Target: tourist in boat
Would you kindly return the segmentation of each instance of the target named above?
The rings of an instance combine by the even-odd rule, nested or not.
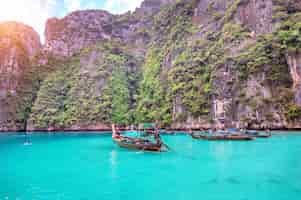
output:
[[[121,138],[121,136],[120,132],[117,127],[116,128],[114,124],[113,123],[112,128],[113,133],[112,137],[117,139]]]
[[[157,127],[156,129],[153,134],[154,134],[154,138],[156,142],[157,145],[161,146],[163,143],[162,141],[159,133],[159,129]]]
[[[266,131],[265,131],[267,135],[271,135],[271,130],[270,129],[266,129]]]
[[[245,134],[247,132],[242,128],[239,129],[239,130],[241,134]]]
[[[225,125],[222,130],[222,134],[227,134],[228,132],[231,133],[228,131],[227,130],[225,127]]]
[[[207,129],[202,128],[201,130],[203,134],[208,134],[209,132],[209,130]]]
[[[161,141],[160,135],[155,134],[157,135],[155,139],[156,140],[156,144],[160,146],[163,144],[162,139]]]

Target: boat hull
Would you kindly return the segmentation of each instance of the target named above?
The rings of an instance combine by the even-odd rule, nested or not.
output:
[[[270,138],[272,136],[270,135],[256,135],[253,137],[260,138]]]
[[[257,132],[246,132],[245,134],[249,136],[255,137],[258,138],[269,138],[273,135],[269,134],[265,134]]]
[[[226,140],[237,141],[249,141],[254,139],[255,138],[250,136],[244,135],[215,135],[211,136],[201,135],[195,135],[191,134],[192,138],[196,139],[211,140],[221,140],[228,141]]]
[[[121,147],[124,148],[135,150],[146,151],[159,152],[168,151],[161,147],[165,145],[150,144],[142,144],[138,142],[136,143],[129,143],[121,140],[115,139],[113,139],[116,144]]]
[[[149,140],[140,139],[138,138],[121,136],[120,133],[118,133],[114,124],[112,124],[112,140],[118,145],[123,148],[127,148],[128,149],[145,151],[158,152],[164,152],[169,150],[168,146],[164,144],[161,140],[156,140],[160,142],[156,143],[154,143]]]

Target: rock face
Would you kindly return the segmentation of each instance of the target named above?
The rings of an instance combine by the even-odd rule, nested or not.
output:
[[[14,93],[17,85],[17,81],[20,77],[24,68],[25,68],[28,61],[34,57],[41,47],[40,40],[38,35],[31,27],[21,24],[13,22],[8,22],[6,23],[1,23],[0,26],[0,62],[0,70],[1,78],[3,78],[0,83],[0,87],[2,95],[0,96],[4,97],[9,90]]]
[[[105,11],[97,10],[89,10],[85,11],[80,11],[74,12],[67,16],[62,19],[53,18],[48,20],[46,24],[45,35],[45,45],[44,50],[56,56],[64,57],[68,57],[73,55],[83,48],[87,47],[94,44],[98,41],[106,39],[111,39],[111,35],[112,29],[111,24],[113,17],[111,14]]]
[[[221,28],[223,21],[219,19],[225,19],[225,16],[230,18],[231,7],[235,10],[234,17],[234,21],[245,26],[252,32],[258,34],[271,33],[273,29],[272,19],[273,11],[273,0],[267,0],[264,1],[260,0],[252,0],[240,1],[232,0],[228,1],[218,0],[213,1],[207,0],[199,0],[198,6],[195,10],[195,18],[201,26],[201,33],[207,32],[208,30],[215,31]]]
[[[291,75],[293,80],[293,89],[295,92],[295,100],[298,105],[301,105],[301,55],[297,53],[292,53],[287,55],[287,60],[290,70]]]
[[[162,7],[175,1],[176,0],[147,0],[142,2],[141,7],[136,9],[136,10],[133,14],[129,13],[114,16],[106,11],[98,10],[94,10],[76,11],[61,19],[55,18],[49,19],[46,24],[45,33],[45,44],[44,49],[45,51],[58,57],[69,57],[77,53],[82,49],[90,46],[102,40],[120,40],[126,43],[134,46],[143,53],[150,38],[148,34],[143,30],[151,29],[151,17],[145,17],[150,16],[158,12]]]
[[[300,1],[249,0],[146,0],[135,11],[119,15],[113,15],[105,11],[99,10],[76,11],[61,19],[54,18],[47,20],[45,32],[45,43],[39,56],[38,67],[26,74],[41,74],[38,78],[27,81],[28,77],[24,75],[34,56],[41,48],[38,36],[31,28],[15,23],[0,24],[0,130],[21,130],[26,123],[28,130],[95,130],[108,129],[111,122],[127,124],[145,121],[160,121],[165,126],[177,129],[186,128],[209,128],[213,125],[220,127],[231,126],[254,128],[301,128],[301,44],[299,23],[301,16]],[[19,91],[25,91],[34,95],[25,96],[26,101],[21,98]],[[30,84],[35,86],[33,90],[27,91]],[[16,113],[17,107],[23,102],[22,108]]]
[[[299,2],[292,1],[273,4],[277,1],[267,0],[263,1],[251,0],[216,1],[199,0],[194,12],[193,22],[198,25],[199,30],[196,37],[200,38],[202,45],[199,49],[207,49],[208,56],[202,54],[201,62],[214,68],[211,73],[214,78],[211,80],[212,86],[211,100],[210,104],[212,105],[210,117],[216,126],[221,127],[225,125],[230,126],[257,128],[255,129],[270,127],[278,129],[286,127],[299,127],[300,120],[300,114],[297,114],[299,109],[292,104],[300,105],[299,54],[295,52],[288,57],[288,66],[285,61],[285,50],[276,57],[276,51],[273,56],[278,58],[264,61],[263,63],[259,60],[268,58],[268,51],[263,49],[252,55],[262,45],[274,45],[273,42],[277,44],[275,30],[279,24],[275,24],[274,21],[280,14],[275,11],[280,10],[284,16],[287,11],[289,14],[298,12],[299,8]],[[186,126],[190,123],[192,127],[197,128],[202,124],[204,128],[208,127],[208,123],[202,121],[202,117],[188,117],[184,123],[174,123],[174,127]],[[185,113],[187,109],[186,106],[180,103],[185,101],[185,94],[183,100],[177,96],[173,109],[173,116]],[[281,93],[280,98],[278,91],[290,91],[293,87],[295,99],[291,99],[284,103],[281,99],[290,94]],[[299,118],[293,126],[288,125],[288,116],[290,115]],[[258,64],[252,63],[254,59],[258,61],[260,70],[256,72],[252,72],[251,67]],[[259,42],[259,37],[273,37],[274,42],[269,41]],[[281,84],[275,84],[275,80],[269,81],[276,77],[280,79]],[[281,109],[289,109],[289,104],[293,105],[290,111],[285,112]],[[292,77],[295,86],[290,85]],[[285,75],[289,72],[290,67],[291,77]],[[171,58],[169,65],[176,60]],[[238,38],[232,37],[237,33]],[[247,71],[242,72],[242,68]],[[252,57],[249,61],[248,56]],[[247,64],[244,69],[245,61]],[[245,78],[241,79],[242,74]],[[274,101],[278,103],[269,103]],[[192,38],[189,40],[196,40]]]
[[[195,9],[194,18],[197,23],[198,23],[201,30],[199,33],[204,34],[208,31],[216,31],[221,26],[219,22],[213,19],[217,18],[220,19],[225,14],[228,7],[233,4],[233,0],[228,1],[218,0],[214,1],[206,0],[200,0],[197,5]]]
[[[38,34],[30,27],[23,24],[18,23],[14,22],[9,22],[5,23],[1,23],[0,26],[0,93],[0,130],[12,129],[13,130],[18,129],[18,125],[14,121],[14,106],[8,101],[9,97],[17,96],[17,89],[20,84],[20,80],[23,79],[24,72],[30,64],[30,60],[34,57],[41,47],[40,40]]]
[[[138,13],[138,15],[147,15],[155,13],[159,11],[164,6],[168,4],[174,3],[177,0],[144,0],[141,5],[141,7],[136,9],[136,13]]]
[[[235,18],[236,21],[243,24],[249,28],[251,32],[258,34],[272,33],[273,29],[272,17],[273,15],[273,1],[271,0],[264,0],[266,1],[258,0],[248,0],[240,6],[239,7],[236,13]]]

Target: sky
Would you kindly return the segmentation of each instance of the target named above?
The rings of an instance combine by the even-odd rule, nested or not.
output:
[[[44,39],[44,32],[45,24],[47,19],[53,17],[62,17],[73,11],[77,10],[90,9],[103,9],[115,14],[120,14],[129,11],[133,11],[137,6],[138,8],[143,0],[0,0],[0,21],[17,21],[31,26],[39,33],[43,42]]]

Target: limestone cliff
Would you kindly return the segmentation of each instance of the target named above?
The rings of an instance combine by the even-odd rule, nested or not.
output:
[[[129,124],[150,121],[160,121],[162,126],[174,128],[208,128],[213,124],[217,126],[231,126],[255,128],[301,128],[301,80],[300,63],[301,39],[300,34],[301,2],[293,0],[283,1],[275,0],[146,0],[133,12],[129,12],[122,15],[113,15],[105,11],[99,10],[76,11],[61,19],[54,18],[47,21],[45,33],[45,44],[27,75],[38,74],[38,78],[31,78],[24,85],[19,81],[13,81],[12,76],[22,76],[22,71],[15,70],[27,66],[33,55],[41,48],[38,40],[25,30],[21,38],[25,38],[21,46],[25,53],[21,55],[15,50],[19,43],[5,47],[1,54],[1,72],[10,71],[11,78],[0,76],[0,94],[3,103],[9,101],[7,94],[13,95],[20,84],[27,88],[26,99],[17,97],[9,104],[13,106],[25,104],[16,113],[21,116],[18,122],[27,122],[27,130],[94,130],[107,129],[111,123]],[[0,121],[3,127],[11,126],[18,128],[16,118],[6,115],[10,112],[2,107]],[[0,36],[2,43],[6,45],[7,38]]]
[[[45,43],[44,50],[48,53],[52,54],[58,57],[69,57],[77,53],[84,48],[103,40],[119,40],[138,49],[143,53],[150,38],[146,30],[151,28],[152,22],[152,16],[162,9],[166,5],[170,4],[176,0],[146,0],[142,2],[141,7],[136,9],[135,13],[128,13],[121,15],[114,15],[102,10],[93,10],[77,11],[72,13],[61,19],[55,18],[49,19],[46,24],[45,33]]]
[[[9,22],[5,23],[1,23],[0,26],[0,130],[14,130],[23,129],[24,125],[20,116],[16,116],[16,110],[18,106],[14,101],[19,94],[20,96],[20,87],[24,82],[24,74],[26,70],[30,67],[30,62],[34,57],[41,47],[40,40],[38,34],[30,27],[23,24],[18,23],[14,22]]]
[[[299,105],[301,105],[301,57],[300,53],[291,53],[286,55],[288,56],[286,57],[289,67],[293,82],[293,89],[295,93],[295,102]]]
[[[57,56],[66,57],[71,56],[79,52],[79,50],[90,45],[94,44],[98,41],[104,39],[111,39],[110,29],[110,25],[112,20],[112,15],[105,11],[95,10],[90,10],[86,11],[80,11],[74,12],[67,16],[62,19],[53,18],[48,20],[46,24],[45,35],[45,50]]]

